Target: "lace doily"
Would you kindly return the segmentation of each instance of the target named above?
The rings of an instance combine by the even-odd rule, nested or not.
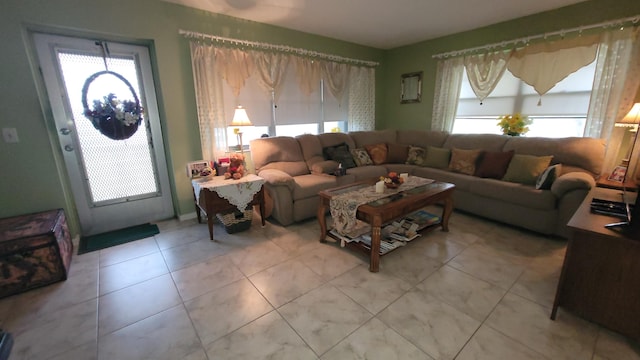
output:
[[[229,203],[235,206],[240,211],[244,211],[249,203],[252,201],[255,194],[259,192],[266,180],[254,174],[249,174],[238,180],[226,179],[222,176],[217,176],[210,179],[196,179],[192,180],[192,184],[196,198],[197,203],[200,204],[200,194],[203,189],[215,191],[219,197],[226,199]]]

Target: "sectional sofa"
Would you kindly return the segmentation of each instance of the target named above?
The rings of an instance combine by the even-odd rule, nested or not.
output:
[[[324,189],[384,175],[392,171],[448,182],[455,184],[454,203],[456,209],[544,234],[568,237],[567,222],[595,183],[604,160],[605,144],[602,140],[590,138],[539,138],[515,137],[487,134],[450,134],[443,132],[416,130],[380,130],[345,133],[329,133],[291,137],[260,138],[250,142],[251,157],[257,174],[266,179],[266,189],[274,203],[272,217],[283,225],[315,217],[319,201],[318,192]],[[336,176],[338,166],[346,169],[346,175]]]

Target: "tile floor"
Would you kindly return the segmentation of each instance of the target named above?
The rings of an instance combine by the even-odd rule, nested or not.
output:
[[[190,359],[629,359],[640,359],[639,345],[560,309],[557,321],[550,321],[549,315],[564,254],[566,241],[551,239],[459,213],[453,213],[449,234],[437,230],[382,258],[380,273],[369,273],[365,256],[330,243],[318,243],[319,228],[315,220],[283,228],[269,222],[263,229],[255,217],[251,230],[229,236],[220,225],[215,228],[216,243],[208,240],[207,226],[193,222],[160,222],[160,235],[73,258],[69,280],[0,300],[0,325],[16,336],[11,360],[28,359]]]

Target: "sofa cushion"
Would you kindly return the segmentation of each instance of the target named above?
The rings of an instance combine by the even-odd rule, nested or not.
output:
[[[414,165],[423,166],[425,162],[426,153],[426,149],[421,147],[409,146],[408,151],[408,155],[407,157],[406,164]]]
[[[339,167],[339,163],[333,160],[323,160],[325,161],[316,162],[316,163],[312,165],[311,170],[312,174],[329,174],[333,175],[338,167]]]
[[[345,142],[334,146],[330,146],[323,148],[323,153],[326,159],[335,161],[340,164],[346,169],[351,168],[356,166],[348,146]]]
[[[303,175],[311,173],[305,161],[291,162],[287,162],[283,161],[281,162],[275,162],[269,163],[261,167],[259,171],[271,169],[279,170],[286,173],[291,176],[296,176]]]
[[[423,166],[432,167],[442,169],[448,168],[450,162],[451,154],[451,150],[439,147],[429,146],[426,152],[426,157]]]
[[[406,162],[408,155],[409,145],[404,145],[392,143],[387,143],[388,154],[387,155],[387,163],[398,163],[402,164]]]
[[[358,148],[356,149],[351,149],[351,153],[355,162],[357,166],[361,166],[372,165],[374,164],[365,148]]]
[[[460,173],[469,175],[473,175],[475,172],[476,166],[478,159],[482,152],[483,151],[478,149],[474,150],[466,150],[455,148],[451,149],[451,157],[449,165],[449,170]]]
[[[429,146],[442,147],[449,134],[446,132],[439,131],[421,130],[397,130],[397,139],[396,143],[400,144],[404,144],[426,148]]]
[[[516,183],[503,181],[495,179],[482,179],[475,177],[476,181],[471,184],[470,191],[475,194],[488,198],[497,199],[508,203],[517,204],[528,208],[548,210],[553,210],[556,206],[557,199],[551,191],[537,190],[532,186]]]
[[[381,176],[386,176],[388,172],[386,167],[381,165],[371,165],[367,166],[352,168],[347,170],[347,174],[355,176],[356,181],[378,178]]]
[[[349,134],[353,140],[357,148],[361,148],[367,145],[372,145],[382,143],[398,143],[396,137],[396,130],[392,129],[385,129],[387,130],[363,131],[358,131],[350,132]]]
[[[538,156],[515,154],[512,159],[502,180],[512,182],[530,185],[535,185],[538,177],[549,165],[553,157],[554,156]]]
[[[489,134],[450,134],[442,147],[451,149],[455,148],[462,149],[480,149],[486,151],[502,151],[505,144],[510,137],[501,135]]]
[[[483,153],[475,173],[475,176],[486,178],[502,179],[504,176],[511,160],[514,154],[513,150],[505,152],[498,152],[488,151]]]
[[[318,162],[325,161],[322,146],[318,137],[319,136],[308,134],[304,134],[295,137],[299,144],[303,155],[303,157],[309,168],[311,171],[313,165]]]
[[[595,175],[599,174],[603,165],[606,146],[605,140],[585,137],[560,138],[512,137],[507,137],[509,138],[504,147],[505,151],[513,149],[516,153],[539,156],[553,154],[553,163],[560,163],[581,168],[586,170]],[[568,173],[568,168],[564,167],[563,171]]]
[[[331,188],[337,186],[337,181],[335,176],[325,175],[318,175],[310,174],[294,177],[293,179],[294,183],[292,196],[294,201],[317,196],[319,191]]]
[[[323,133],[316,135],[311,136],[316,136],[319,140],[322,147],[323,148],[330,146],[340,145],[338,144],[346,143],[350,149],[358,148],[360,146],[356,146],[352,138],[348,133],[334,132],[327,133]]]
[[[548,167],[541,173],[536,182],[536,189],[540,189],[549,190],[554,182],[560,174],[562,166],[561,164],[557,164]]]
[[[379,143],[374,145],[366,145],[365,148],[372,160],[374,165],[378,165],[383,164],[387,162],[387,157],[388,151],[386,143]]]
[[[265,165],[276,162],[305,162],[299,142],[294,137],[288,137],[283,136],[279,137],[260,138],[250,141],[251,157],[256,171],[260,170]],[[303,173],[309,173],[309,169],[305,163],[306,171]],[[292,175],[294,174],[285,169],[284,171]],[[300,172],[296,169],[297,170],[293,172],[297,174]]]

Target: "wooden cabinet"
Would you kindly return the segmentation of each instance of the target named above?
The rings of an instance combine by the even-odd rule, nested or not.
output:
[[[617,201],[621,200],[620,191],[600,188],[594,188],[567,224],[574,231],[569,240],[552,312],[551,318],[555,319],[557,308],[562,307],[582,317],[640,342],[640,278],[640,240],[606,228],[605,224],[619,221],[618,218],[594,214],[590,210],[591,198],[597,198]]]

